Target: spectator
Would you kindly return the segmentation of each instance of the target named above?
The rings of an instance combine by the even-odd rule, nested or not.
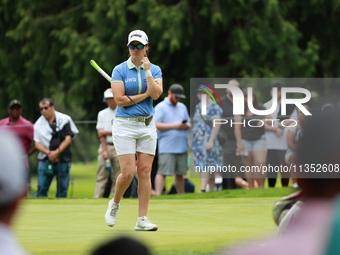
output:
[[[129,237],[120,237],[110,241],[109,241],[95,248],[95,250],[90,254],[93,255],[108,255],[115,254],[134,255],[151,255],[150,251],[147,246],[146,246],[142,243],[141,242],[136,240]]]
[[[240,162],[236,162],[238,157],[236,155],[236,141],[234,131],[234,125],[222,125],[220,132],[223,132],[226,136],[226,142],[222,145],[223,151],[223,165],[225,166],[230,165],[234,165],[238,166]],[[234,118],[233,111],[233,96],[229,89],[226,89],[226,95],[220,100],[222,101],[223,119],[227,119],[229,123]],[[235,177],[233,173],[223,173],[223,177],[227,177],[223,179],[223,189],[236,189],[235,181]],[[228,82],[229,85],[233,85],[239,88],[240,86],[239,81],[233,79]]]
[[[264,116],[254,115],[249,109],[247,102],[247,97],[251,96],[254,108],[258,110],[264,110],[265,108],[259,104],[256,96],[254,91],[252,95],[248,95],[248,89],[243,91],[245,99],[244,105],[245,113],[244,117],[240,115],[235,115],[235,123],[240,123],[243,121],[244,125],[238,124],[235,125],[235,135],[237,143],[237,148],[236,153],[242,156],[243,164],[250,167],[253,166],[257,166],[260,171],[262,171],[261,166],[265,165],[267,152],[266,145],[265,126],[271,127],[264,119],[270,119],[270,116]],[[265,176],[262,172],[246,172],[245,175],[250,189],[255,188],[255,182],[257,182],[259,188],[264,188]]]
[[[288,115],[284,116],[281,113],[281,88],[283,87],[283,83],[279,81],[274,81],[271,85],[270,95],[273,97],[273,89],[277,89],[277,107],[271,115],[272,119],[276,120],[273,127],[269,129],[266,129],[267,153],[267,165],[275,166],[286,165],[285,159],[285,155],[287,148],[286,134],[283,132],[284,128],[281,124],[281,121],[285,119],[292,119],[297,120],[297,111],[295,106],[291,104],[287,105],[286,114]],[[275,172],[273,173],[268,173],[268,183],[269,187],[275,187],[276,183],[277,173]],[[281,182],[282,186],[288,186],[290,174],[288,173],[281,173]],[[273,102],[273,98],[271,100],[264,104],[265,109],[270,109]],[[285,123],[286,126],[290,124],[287,120]]]
[[[184,180],[184,193],[194,193],[195,191],[195,187],[194,183],[193,183],[188,179],[186,175],[183,176]],[[173,183],[168,193],[166,194],[170,195],[174,194],[178,194],[176,188],[176,187]]]
[[[28,120],[21,116],[22,112],[22,106],[20,102],[16,99],[10,101],[8,107],[8,111],[9,117],[4,119],[0,120],[0,127],[7,128],[14,132],[20,139],[25,152],[27,173],[27,190],[29,193],[31,189],[30,184],[30,177],[29,172],[28,157],[35,151],[35,147],[31,146],[33,139],[33,124]]]
[[[303,191],[299,190],[298,191],[294,193],[284,197],[274,203],[273,210],[273,218],[275,222],[278,225],[277,236],[284,235],[287,233],[287,229],[289,229],[293,220],[299,212],[304,202],[301,200],[303,199],[302,192]]]
[[[1,254],[22,255],[26,254],[15,239],[11,229],[17,212],[21,203],[21,199],[26,195],[26,171],[24,161],[24,151],[20,143],[19,139],[10,132],[3,130],[0,133],[0,240]]]
[[[129,187],[130,191],[129,193],[129,197],[138,198],[138,177],[136,173],[132,181],[130,186]],[[156,196],[155,190],[151,188],[150,196]],[[124,196],[126,195],[128,191],[126,191],[124,195],[123,197],[127,197],[128,196]]]
[[[117,154],[113,143],[112,132],[112,124],[114,120],[115,114],[116,104],[112,92],[111,87],[104,92],[104,99],[106,102],[108,107],[98,113],[97,124],[97,133],[100,140],[100,145],[98,149],[98,162],[97,179],[95,188],[94,198],[108,197],[111,191],[113,197],[114,195],[116,180],[121,171]],[[107,159],[110,163],[110,169],[106,169],[105,163]]]
[[[297,144],[301,137],[303,133],[303,124],[306,119],[306,114],[305,116],[299,108],[298,113],[298,119],[297,123],[293,122],[291,125],[286,128],[286,134],[287,144],[288,148],[285,155],[285,159],[286,163],[291,165],[294,164],[296,155],[296,148]],[[294,172],[291,173],[293,183],[292,184],[293,189],[298,187],[297,179],[293,177],[295,177]],[[307,110],[310,110],[308,106],[304,105]]]
[[[201,109],[201,102],[196,105],[194,116],[193,138],[192,143],[192,149],[194,160],[194,166],[200,168],[201,176],[201,192],[205,192],[208,185],[210,191],[213,191],[215,186],[214,182],[215,174],[217,177],[220,173],[213,173],[207,168],[211,167],[222,166],[222,149],[218,142],[216,138],[220,129],[220,125],[213,126],[212,121],[214,119],[220,119],[222,115],[222,110],[220,106],[215,104],[209,96],[206,96],[207,102],[206,104],[207,108],[206,110],[207,114],[202,116]],[[210,89],[205,86],[201,85],[197,91],[197,96],[200,101],[202,100],[203,94],[208,95],[203,91]]]
[[[340,224],[340,201],[339,197],[340,185],[339,172],[335,173],[326,172],[320,173],[303,172],[299,177],[298,182],[302,190],[303,198],[303,203],[295,216],[294,216],[282,235],[276,237],[268,240],[263,240],[258,244],[248,246],[238,250],[228,250],[227,254],[241,255],[245,254],[250,255],[284,254],[299,255],[340,254],[339,238]],[[297,161],[299,165],[305,166],[305,170],[313,164],[320,164],[329,167],[339,167],[340,161],[339,153],[340,151],[340,114],[338,110],[334,112],[327,112],[309,117],[304,124],[304,132],[297,146]]]
[[[57,188],[56,197],[67,197],[69,183],[71,162],[72,154],[71,156],[70,145],[72,141],[79,132],[71,118],[67,115],[56,111],[52,100],[48,98],[44,98],[39,102],[39,107],[41,114],[40,118],[34,123],[34,140],[36,149],[40,151],[38,155],[39,164],[38,165],[38,186],[37,197],[47,197],[47,193],[54,176],[57,176]]]
[[[188,144],[188,137],[186,132],[190,127],[190,118],[186,106],[180,102],[180,99],[185,99],[184,90],[182,86],[178,84],[172,84],[168,91],[168,96],[163,101],[156,105],[154,120],[158,131],[158,169],[155,181],[155,187],[156,195],[161,195],[163,191],[166,176],[174,176],[175,187],[179,194],[184,194],[184,180],[183,176],[186,174],[188,166],[187,165],[187,153],[189,149]]]
[[[139,216],[136,223],[135,231],[156,231],[158,226],[150,222],[146,215],[148,208],[151,190],[151,181],[150,177],[152,164],[156,150],[157,136],[157,130],[154,122],[151,116],[154,114],[153,101],[159,98],[163,90],[161,69],[149,61],[147,54],[149,47],[149,41],[145,32],[140,30],[133,30],[128,37],[128,45],[130,58],[126,61],[116,66],[112,73],[112,80],[111,85],[114,97],[117,104],[116,117],[113,127],[113,135],[114,145],[118,155],[121,168],[121,173],[117,179],[114,198],[109,201],[107,210],[105,214],[105,219],[106,223],[109,227],[113,227],[116,223],[121,198],[133,179],[136,171],[136,165],[135,154],[137,153],[138,196],[139,202]]]

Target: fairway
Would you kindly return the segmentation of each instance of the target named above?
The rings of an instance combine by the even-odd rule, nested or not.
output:
[[[148,215],[159,227],[158,232],[134,232],[137,215],[138,199],[124,199],[121,203],[117,224],[114,228],[110,228],[105,225],[104,214],[107,208],[107,199],[29,199],[24,202],[15,225],[15,231],[22,245],[32,254],[88,254],[94,246],[99,244],[106,240],[123,235],[138,238],[150,246],[154,254],[206,254],[213,253],[221,247],[232,244],[241,240],[245,240],[274,233],[276,228],[271,216],[272,205],[279,197],[216,198],[190,199],[185,199],[180,196],[170,199],[151,199]]]
[[[61,255],[87,255],[96,246],[106,241],[123,235],[136,238],[147,244],[152,250],[153,254],[213,254],[222,247],[229,246],[237,242],[272,234],[277,230],[271,215],[273,203],[282,196],[292,193],[293,189],[285,188],[246,190],[242,189],[203,193],[201,194],[195,193],[179,195],[164,195],[151,198],[148,214],[152,222],[159,226],[159,230],[155,232],[136,232],[134,228],[138,215],[138,199],[122,199],[117,223],[114,228],[107,227],[104,220],[108,199],[93,199],[96,169],[96,161],[90,164],[74,163],[71,169],[71,183],[67,199],[55,199],[56,184],[54,179],[46,199],[31,198],[24,200],[16,221],[14,230],[20,242],[29,253],[39,255]],[[33,176],[31,180],[33,193],[36,192],[37,179]],[[173,178],[166,178],[167,191],[173,182]],[[200,179],[192,178],[198,192]]]

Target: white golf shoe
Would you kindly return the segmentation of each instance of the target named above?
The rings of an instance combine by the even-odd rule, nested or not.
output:
[[[145,216],[138,218],[135,228],[136,231],[156,231],[158,228],[158,226],[150,222],[148,218]]]
[[[105,214],[105,219],[106,223],[109,227],[113,227],[116,224],[118,211],[119,209],[119,204],[115,204],[113,203],[113,199],[111,199],[108,204],[108,208]]]

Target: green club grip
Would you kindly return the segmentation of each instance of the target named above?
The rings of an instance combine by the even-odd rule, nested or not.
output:
[[[90,63],[105,79],[111,83],[111,77],[101,69],[97,63],[93,60],[91,60]]]
[[[97,71],[100,69],[99,65],[93,60],[91,60],[90,63]]]

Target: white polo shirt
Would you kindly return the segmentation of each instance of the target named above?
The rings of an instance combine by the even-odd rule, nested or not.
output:
[[[112,132],[112,127],[115,116],[115,114],[116,110],[113,110],[109,107],[108,107],[103,110],[99,112],[97,118],[97,122],[96,129],[103,129],[104,131],[108,131]],[[113,143],[113,139],[112,136],[106,136],[106,142],[109,143]]]

